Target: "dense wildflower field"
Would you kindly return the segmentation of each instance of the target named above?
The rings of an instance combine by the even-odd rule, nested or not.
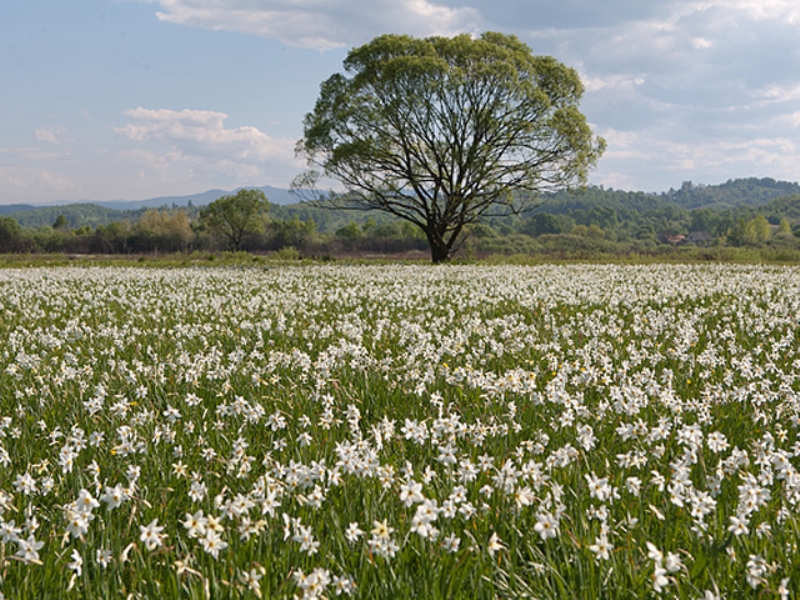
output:
[[[737,266],[555,266],[527,267],[312,266],[241,269],[56,268],[0,270],[0,596],[7,598],[585,598],[790,598],[800,589],[800,328],[800,269]]]

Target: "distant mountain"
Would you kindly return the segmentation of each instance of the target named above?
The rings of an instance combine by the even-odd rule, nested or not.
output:
[[[113,221],[129,220],[135,221],[146,209],[168,207],[187,207],[190,201],[194,207],[202,207],[223,196],[236,193],[239,189],[230,191],[213,189],[201,193],[181,196],[166,196],[137,201],[114,200],[108,201],[57,202],[46,205],[35,205],[19,204],[0,206],[0,215],[12,216],[24,227],[39,227],[51,225],[59,215],[64,215],[68,223],[72,227],[105,225]],[[267,186],[256,188],[263,191],[272,205],[286,205],[298,202],[288,190]]]
[[[134,210],[142,208],[159,208],[165,206],[186,206],[191,201],[194,206],[204,206],[223,196],[236,193],[241,187],[230,191],[215,189],[209,190],[201,193],[181,196],[170,196],[158,197],[140,201],[126,201],[122,200],[106,201],[87,201],[87,202],[115,210]],[[264,192],[269,202],[273,204],[285,205],[297,202],[288,190],[269,186],[257,188]]]

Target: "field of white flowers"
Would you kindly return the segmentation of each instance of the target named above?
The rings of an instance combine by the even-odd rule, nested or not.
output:
[[[800,589],[800,269],[733,266],[571,266],[513,267],[316,266],[240,269],[51,268],[0,271],[0,598],[643,598],[790,598]]]

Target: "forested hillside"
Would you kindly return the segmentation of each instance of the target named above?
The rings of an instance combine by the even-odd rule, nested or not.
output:
[[[78,228],[86,226],[94,227],[108,224],[114,221],[135,220],[144,213],[146,209],[126,210],[111,209],[96,204],[86,203],[59,206],[31,207],[21,211],[8,212],[7,215],[14,218],[23,228],[38,228],[52,225],[61,215],[69,227]]]
[[[533,253],[549,249],[613,252],[648,251],[653,248],[690,244],[700,246],[800,247],[800,188],[799,184],[754,178],[729,181],[716,187],[688,183],[660,194],[621,191],[596,187],[542,197],[534,211],[521,216],[489,217],[471,227],[464,246],[464,251],[490,253]],[[189,205],[117,210],[91,204],[52,206],[5,213],[0,219],[0,251],[20,251],[129,253],[210,250],[224,247],[200,222],[200,206]],[[283,205],[270,203],[260,227],[245,239],[242,248],[253,251],[272,251],[288,247],[299,253],[310,252],[317,254],[400,252],[425,248],[425,238],[410,224],[379,212],[330,210],[307,203]]]
[[[702,208],[724,209],[742,206],[759,206],[781,197],[800,194],[800,185],[796,183],[777,181],[770,178],[749,178],[743,179],[730,180],[723,184],[710,186],[696,185],[686,181],[677,191],[672,189],[662,194],[662,198],[683,208],[691,209]]]

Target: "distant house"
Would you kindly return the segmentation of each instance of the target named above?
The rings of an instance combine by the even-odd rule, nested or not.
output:
[[[679,234],[675,235],[664,235],[663,238],[664,242],[675,245],[683,243],[686,239],[686,236]]]
[[[709,233],[705,231],[693,231],[686,237],[685,242],[691,244],[698,246],[706,246],[710,245],[713,241],[713,237]]]

